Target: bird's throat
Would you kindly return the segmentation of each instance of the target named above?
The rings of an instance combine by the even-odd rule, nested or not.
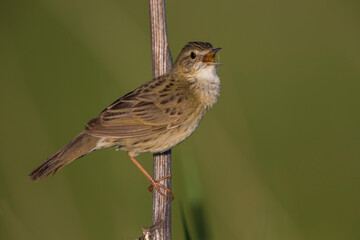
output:
[[[212,65],[210,65],[205,68],[200,69],[194,76],[192,85],[194,89],[199,97],[201,101],[205,106],[207,108],[211,107],[214,103],[215,104],[220,93],[220,91],[221,85],[219,75],[218,77],[216,66]]]

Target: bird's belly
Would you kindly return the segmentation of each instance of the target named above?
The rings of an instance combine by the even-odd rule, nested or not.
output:
[[[181,142],[191,135],[195,131],[200,121],[201,118],[191,123],[187,123],[176,126],[177,127],[167,129],[160,133],[154,134],[150,136],[142,138],[127,139],[125,146],[122,148],[125,150],[134,153],[135,156],[141,153],[149,152],[154,153],[167,151]]]

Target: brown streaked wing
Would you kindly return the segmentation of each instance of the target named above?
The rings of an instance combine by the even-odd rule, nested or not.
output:
[[[177,98],[169,98],[172,100],[166,104],[169,108],[164,106],[159,102],[164,101],[157,96],[146,91],[144,92],[135,89],[135,91],[124,96],[116,101],[107,108],[96,118],[92,120],[87,124],[86,129],[89,134],[100,137],[111,137],[122,138],[147,136],[161,132],[170,126],[176,125],[180,116],[178,113],[181,109],[174,114],[174,107],[171,108],[169,105],[175,106],[177,102]]]

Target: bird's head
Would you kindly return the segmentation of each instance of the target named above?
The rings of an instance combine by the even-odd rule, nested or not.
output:
[[[216,70],[217,65],[221,65],[221,63],[215,62],[215,54],[222,48],[213,48],[212,44],[204,42],[189,42],[181,51],[173,66],[173,70],[177,71],[181,71],[183,73],[187,75],[196,75],[205,70],[207,71],[212,70]]]

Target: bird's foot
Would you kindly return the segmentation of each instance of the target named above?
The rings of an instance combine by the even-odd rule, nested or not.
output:
[[[173,201],[174,200],[174,196],[170,189],[166,187],[163,184],[159,183],[163,180],[168,179],[166,178],[170,178],[173,176],[170,174],[168,175],[163,177],[158,180],[153,180],[152,178],[151,184],[148,188],[150,192],[151,191],[152,192],[154,188],[160,195],[164,197],[165,201],[167,197],[167,193]],[[164,194],[161,190],[162,188],[165,192]]]

